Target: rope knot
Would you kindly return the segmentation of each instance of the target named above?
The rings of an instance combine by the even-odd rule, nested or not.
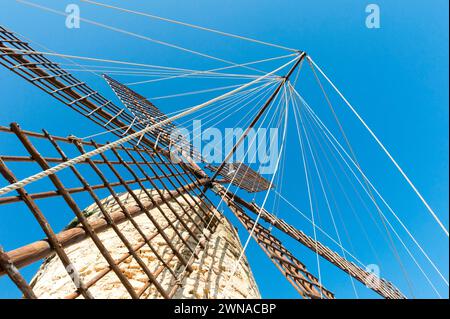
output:
[[[67,139],[71,141],[72,142],[81,142],[82,140],[82,139],[72,134],[68,136],[67,135]]]

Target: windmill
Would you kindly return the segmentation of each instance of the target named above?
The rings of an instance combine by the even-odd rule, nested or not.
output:
[[[277,216],[276,212],[268,212],[263,204],[248,201],[225,186],[233,185],[239,190],[251,193],[265,192],[277,186],[244,163],[228,162],[239,146],[283,90],[290,92],[290,78],[307,56],[305,52],[294,52],[292,61],[275,71],[288,69],[254,115],[246,130],[232,148],[220,165],[209,164],[182,135],[175,141],[172,134],[177,128],[176,119],[183,117],[184,111],[170,117],[160,111],[152,102],[110,76],[103,76],[124,106],[119,106],[54,62],[4,27],[0,27],[0,64],[117,137],[113,143],[101,143],[94,140],[86,141],[73,136],[66,137],[54,136],[47,131],[33,132],[24,130],[17,124],[0,127],[1,134],[14,136],[26,151],[26,155],[0,154],[0,173],[9,185],[1,189],[0,205],[17,204],[26,205],[47,237],[9,251],[0,251],[0,275],[7,275],[27,298],[53,295],[40,289],[36,295],[38,281],[46,279],[57,259],[74,285],[66,285],[73,289],[60,296],[70,298],[95,298],[98,284],[113,275],[121,290],[132,298],[167,298],[190,297],[184,293],[190,277],[198,268],[199,259],[207,257],[209,243],[214,240],[219,228],[233,233],[232,225],[219,210],[212,197],[216,197],[225,204],[282,274],[303,298],[331,298],[335,297],[295,254],[291,252],[270,229],[274,227],[297,243],[365,285],[384,298],[401,299],[405,297],[392,283],[356,264]],[[72,211],[76,218],[66,229],[56,234],[38,200],[62,199],[67,210]],[[90,245],[105,262],[103,267],[95,272],[94,276],[81,276],[81,266],[72,260],[74,247],[88,239]],[[235,268],[229,269],[224,282],[232,287],[236,271],[248,276],[246,282],[252,282],[251,269],[244,256],[234,257]],[[9,166],[19,163],[32,164],[39,167],[39,172],[21,181]],[[22,267],[45,260],[34,282],[28,283],[19,272]],[[133,263],[145,277],[138,289],[133,284],[133,279],[120,267],[126,262]],[[120,257],[114,256],[108,248],[108,238],[102,237],[107,231],[117,237],[124,248]],[[183,161],[173,163],[172,144],[190,150],[182,153]],[[76,199],[77,194],[89,196],[94,203],[84,210]],[[41,154],[37,141],[46,141],[57,155]],[[66,186],[63,173],[69,170],[80,186]],[[40,190],[24,190],[41,179],[46,181]],[[275,74],[271,72],[251,80],[256,83]],[[221,297],[228,289],[226,284],[221,291],[218,287],[215,297]],[[252,86],[242,85],[230,92],[234,94]],[[237,254],[243,249],[233,235],[231,245],[238,245]],[[103,167],[109,168],[114,176],[113,180],[103,172]],[[217,101],[210,101],[197,106],[199,110]],[[129,236],[140,236],[139,242],[132,242]],[[92,185],[90,174],[101,181]],[[205,289],[203,298],[211,297],[211,291]],[[144,216],[150,220],[144,223],[137,220]],[[155,246],[159,243],[165,247],[162,251]],[[249,289],[258,290],[250,283]],[[127,227],[133,227],[133,235]],[[256,290],[251,296],[259,296]]]

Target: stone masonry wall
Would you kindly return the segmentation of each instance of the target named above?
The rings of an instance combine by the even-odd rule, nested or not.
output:
[[[242,248],[236,231],[226,218],[214,211],[221,221],[214,230],[194,227],[194,222],[186,216],[182,218],[199,238],[202,233],[209,235],[209,240],[204,243],[205,249],[198,248],[198,257],[192,264],[193,271],[185,277],[184,266],[173,253],[160,234],[151,240],[151,245],[173,270],[178,280],[166,268],[162,267],[160,262],[147,244],[143,245],[137,252],[154,274],[158,274],[157,278],[167,292],[174,292],[174,298],[261,298],[245,255],[234,276],[229,279]],[[52,256],[46,259],[31,282],[35,294],[41,298],[66,298],[75,292],[75,286],[57,256]],[[85,284],[107,269],[108,264],[90,238],[84,240],[65,249],[74,266]],[[119,267],[142,298],[158,298],[162,297],[153,285],[148,285],[148,277],[131,255],[121,263]],[[110,271],[89,289],[94,298],[130,298],[127,292],[114,272]],[[127,248],[111,228],[98,234],[104,244],[115,260],[128,253]],[[144,243],[143,239],[128,220],[117,225],[133,246]],[[156,232],[156,228],[145,214],[141,213],[133,218],[147,236]],[[189,235],[180,222],[176,222],[175,226],[193,249],[198,243]],[[99,218],[101,213],[95,203],[84,210],[89,221]],[[173,200],[169,202],[179,215],[183,214],[182,206],[186,210],[190,209],[182,197],[178,197],[179,205]],[[168,222],[156,207],[148,211],[163,228]],[[170,226],[165,232],[176,247],[183,247],[181,240]],[[102,201],[109,212],[116,211],[118,207],[113,198],[108,197]],[[137,204],[129,194],[121,194],[121,200],[129,207]],[[174,219],[174,215],[166,205],[160,206],[170,220]],[[135,192],[144,203],[150,200],[142,190]],[[180,250],[187,261],[192,253],[187,247]],[[188,211],[197,225],[201,225],[200,219],[194,212]],[[148,191],[157,196],[156,190]],[[76,220],[70,226],[77,226]]]

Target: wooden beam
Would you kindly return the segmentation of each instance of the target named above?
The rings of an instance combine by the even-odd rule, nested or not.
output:
[[[53,251],[47,240],[43,239],[8,252],[6,254],[9,259],[17,268],[21,268],[31,264],[49,256]],[[74,227],[74,228],[62,231],[56,235],[63,248],[65,248],[79,242],[88,237],[88,235],[82,227]],[[157,205],[162,205],[173,196],[178,196],[178,192],[184,192],[192,190],[196,187],[204,185],[208,182],[208,179],[201,179],[196,183],[192,183],[176,190],[169,191],[171,194],[165,194],[163,199],[159,196],[155,196],[154,200]],[[96,233],[102,232],[110,227],[104,217],[90,223],[90,225]],[[120,210],[118,210],[110,213],[111,218],[117,225],[127,220],[126,215]],[[130,215],[135,216],[145,213],[138,207],[131,207],[129,210]],[[148,210],[154,208],[154,205],[150,202],[148,202],[145,208]],[[0,266],[0,276],[5,275],[5,270]]]

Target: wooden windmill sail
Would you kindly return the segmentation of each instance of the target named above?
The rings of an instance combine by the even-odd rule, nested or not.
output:
[[[273,185],[256,172],[238,164],[235,170],[239,179],[228,179],[231,167],[226,167],[226,160],[220,166],[209,166],[214,175],[208,175],[195,161],[197,153],[184,154],[186,161],[173,163],[170,156],[171,132],[177,127],[172,122],[143,134],[140,138],[112,148],[66,169],[77,182],[77,186],[69,186],[63,175],[51,174],[45,177],[42,189],[29,191],[22,187],[0,197],[0,205],[25,205],[39,224],[46,238],[6,251],[0,251],[0,275],[8,275],[27,298],[52,295],[51,291],[45,293],[38,280],[46,278],[45,267],[53,267],[52,258],[58,258],[70,281],[67,285],[73,289],[61,297],[73,298],[95,298],[100,292],[95,286],[111,277],[130,298],[155,297],[197,297],[183,292],[203,258],[213,258],[211,243],[223,232],[231,236],[227,248],[232,254],[238,252],[240,244],[230,224],[218,210],[210,196],[219,196],[253,237],[265,253],[303,298],[334,298],[334,294],[324,287],[300,259],[288,250],[271,231],[251,216],[256,215],[370,288],[384,298],[406,298],[390,281],[376,277],[377,285],[370,285],[375,276],[254,203],[248,202],[225,188],[223,183],[231,183],[251,193],[269,190]],[[119,138],[141,131],[168,118],[149,101],[129,88],[110,77],[105,78],[124,105],[118,106],[62,68],[5,28],[0,26],[0,64]],[[93,140],[87,141],[72,137],[54,136],[47,132],[33,132],[25,130],[13,123],[8,127],[0,125],[0,134],[16,136],[16,143],[22,144],[28,155],[0,154],[0,172],[3,177],[2,185],[16,183],[19,179],[10,167],[12,163],[25,163],[44,171],[71,158],[105,146]],[[60,199],[66,211],[71,211],[76,218],[69,228],[56,233],[46,216],[46,206],[40,201]],[[103,263],[92,277],[81,276],[83,265],[72,260],[75,246],[81,248],[87,239]],[[28,284],[20,273],[20,268],[46,259],[34,283]],[[138,289],[133,283],[134,277],[123,271],[124,263],[132,263],[144,278]],[[240,265],[248,287],[255,291],[250,297],[260,296],[252,283],[251,269],[243,258]],[[115,234],[122,248],[120,255],[113,253],[107,234]],[[251,123],[256,123],[271,99],[275,98],[285,83],[283,80]],[[58,155],[52,155],[38,148],[37,141],[46,141]],[[78,199],[81,194],[89,197],[94,206],[86,206]],[[88,182],[92,174],[100,180],[96,183]],[[205,290],[199,297],[215,297]],[[109,168],[110,174],[103,174],[103,168]],[[215,178],[220,175],[225,179],[220,181]],[[300,55],[291,72],[300,61]],[[140,222],[144,215],[147,222]],[[158,242],[165,249],[158,249]],[[134,228],[132,235],[128,228]]]

